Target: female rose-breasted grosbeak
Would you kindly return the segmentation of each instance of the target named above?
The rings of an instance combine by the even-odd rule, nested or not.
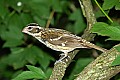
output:
[[[41,27],[37,24],[36,23],[32,23],[30,24],[26,27],[24,28],[22,32],[26,33],[34,37],[42,43],[46,45],[48,47],[54,50],[63,52],[65,56],[64,59],[67,55],[69,51],[70,52],[77,48],[93,48],[101,51],[104,52],[107,50],[103,48],[100,48],[100,47],[93,44],[89,42],[84,39],[82,39],[82,38],[72,34],[69,32],[65,30],[52,28],[45,28]]]

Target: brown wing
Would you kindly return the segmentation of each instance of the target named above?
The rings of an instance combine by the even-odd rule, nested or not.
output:
[[[57,37],[59,38],[49,39],[48,42],[55,45],[66,47],[77,48],[85,48],[87,47],[83,46],[81,41],[79,40],[77,40],[79,39],[73,36],[66,35],[62,35],[62,36]]]
[[[52,44],[59,46],[67,47],[76,48],[87,48],[87,47],[82,45],[83,43],[81,40],[81,38],[77,36],[72,34],[69,32],[64,30],[51,28],[50,30],[50,27],[48,31],[47,28],[44,32],[43,34],[42,32],[42,39],[45,41],[47,41]]]

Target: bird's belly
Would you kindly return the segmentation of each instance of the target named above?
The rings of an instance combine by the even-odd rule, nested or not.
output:
[[[74,48],[66,47],[65,46],[53,45],[49,43],[48,42],[46,46],[54,50],[59,51],[66,53],[67,53],[74,50]]]

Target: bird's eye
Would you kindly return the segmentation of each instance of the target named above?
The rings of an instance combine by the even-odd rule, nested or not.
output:
[[[32,27],[28,27],[29,30],[33,28]]]

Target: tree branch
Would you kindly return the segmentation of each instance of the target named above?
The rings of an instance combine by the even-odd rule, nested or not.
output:
[[[46,26],[46,28],[49,28],[49,26],[54,14],[54,10],[51,11],[53,12],[51,12],[48,20]]]
[[[54,66],[52,73],[52,75],[51,75],[49,80],[62,80],[63,77],[65,73],[65,71],[68,66],[71,62],[72,60],[78,52],[80,50],[76,50],[74,51],[69,53],[67,58],[60,62],[57,62]],[[60,60],[62,57],[61,55]]]
[[[105,53],[103,53],[96,59],[87,66],[84,68],[84,69],[75,80],[94,80],[92,79],[97,80],[108,80],[115,75],[120,72],[120,66],[111,66],[111,64],[118,55],[120,55],[120,51],[119,53],[115,48],[114,46],[113,48]],[[118,45],[116,46],[120,46],[120,44]]]
[[[90,33],[90,31],[94,23],[95,24],[96,23],[96,19],[94,14],[93,9],[91,2],[91,0],[80,0],[82,1],[79,0],[80,5],[82,9],[83,13],[86,18],[87,22],[87,28],[85,30],[83,36],[82,34],[82,38],[86,39],[86,40],[90,41],[94,39],[95,35]]]

